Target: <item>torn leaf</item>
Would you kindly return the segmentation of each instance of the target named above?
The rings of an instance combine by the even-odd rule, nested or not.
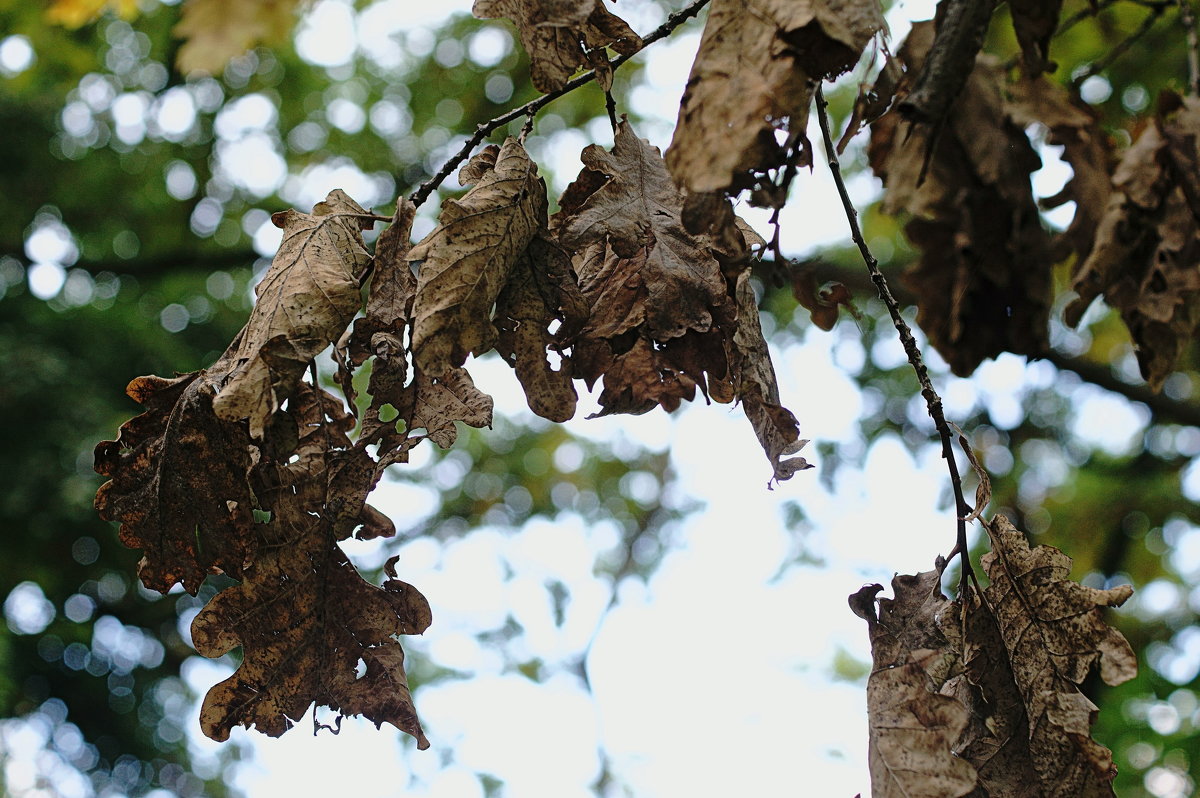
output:
[[[514,22],[531,63],[531,76],[534,87],[544,94],[561,89],[574,73],[585,67],[596,69],[602,88],[606,91],[611,89],[611,71],[604,49],[610,46],[620,54],[632,54],[642,48],[642,40],[624,21],[609,11],[602,0],[475,0],[472,12],[478,18],[508,17]]]
[[[146,411],[122,425],[116,441],[102,441],[95,449],[95,471],[110,478],[97,493],[94,505],[102,519],[120,522],[120,539],[124,545],[145,550],[137,572],[147,588],[165,593],[178,582],[193,596],[209,573],[226,573],[236,579],[255,550],[252,516],[253,502],[247,476],[251,463],[251,442],[242,425],[217,418],[212,411],[214,389],[206,372],[201,371],[169,379],[151,376],[139,377],[130,383],[126,393],[146,407]]]
[[[230,422],[248,418],[252,437],[260,441],[269,418],[292,391],[313,357],[339,338],[361,305],[359,278],[371,260],[361,235],[374,224],[372,215],[337,188],[309,214],[291,210],[274,214],[272,221],[285,235],[268,271],[256,289],[257,302],[236,346],[225,353],[214,369],[228,366],[229,376],[212,404],[217,416]]]

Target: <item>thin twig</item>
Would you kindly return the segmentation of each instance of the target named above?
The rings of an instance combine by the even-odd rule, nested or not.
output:
[[[1066,354],[1050,348],[1029,360],[1041,359],[1062,371],[1070,371],[1085,382],[1146,406],[1152,415],[1151,423],[1171,423],[1200,427],[1200,402],[1176,399],[1162,393],[1155,393],[1144,383],[1130,383],[1116,376],[1108,365]],[[809,258],[802,265],[815,270],[822,280],[835,280],[860,294],[875,287],[869,276],[861,275],[858,270],[850,270],[832,261]],[[893,294],[902,306],[916,306],[916,297],[902,285],[890,286]],[[792,265],[791,260],[759,261],[768,276],[783,271]]]
[[[590,71],[570,81],[557,90],[541,96],[519,107],[477,126],[475,132],[463,145],[458,152],[442,165],[438,172],[419,186],[408,198],[419,208],[437,188],[470,154],[487,136],[508,123],[524,115],[534,115],[551,102],[596,79],[596,71]],[[666,37],[684,22],[697,15],[702,8],[708,4],[709,0],[696,0],[692,4],[670,15],[661,26],[643,38],[643,50],[650,45]],[[611,68],[615,70],[639,52],[621,55],[611,61]]]
[[[1197,25],[1195,15],[1193,11],[1191,0],[1177,0],[1180,20],[1185,30],[1188,48],[1189,92],[1192,96],[1200,96],[1200,36],[1197,32]]]
[[[969,556],[965,520],[972,510],[964,498],[961,478],[954,454],[952,433],[945,418],[941,399],[932,384],[918,346],[910,328],[900,313],[899,304],[892,293],[876,259],[869,250],[858,223],[858,214],[851,201],[844,181],[832,137],[823,90],[819,84],[816,94],[816,108],[829,167],[843,205],[853,240],[860,252],[881,299],[886,305],[908,359],[918,379],[928,412],[935,425],[942,443],[942,456],[946,461],[956,505],[957,532],[955,545],[950,557],[958,554],[961,558],[962,580],[975,579]]]
[[[1111,48],[1104,57],[1092,63],[1088,68],[1071,80],[1072,87],[1078,87],[1086,80],[1104,71],[1140,39],[1149,32],[1161,16],[1166,6],[1147,6],[1150,12],[1143,20],[1140,26],[1126,38]]]

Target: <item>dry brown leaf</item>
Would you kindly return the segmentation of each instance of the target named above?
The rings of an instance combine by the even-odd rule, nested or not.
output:
[[[492,347],[495,335],[490,319],[492,309],[517,259],[523,253],[546,214],[545,188],[534,165],[517,139],[509,138],[499,149],[492,145],[465,166],[461,178],[478,181],[461,199],[444,202],[438,227],[407,253],[409,262],[419,262],[417,293],[413,308],[412,352],[415,366],[424,372],[439,375],[464,363],[469,353],[481,354]]]
[[[1160,98],[1160,112],[1125,154],[1112,177],[1113,191],[1097,230],[1094,249],[1076,270],[1072,287],[1079,295],[1063,312],[1068,325],[1076,325],[1091,302],[1100,295],[1120,313],[1131,334],[1143,377],[1157,391],[1200,329],[1200,202],[1195,201],[1195,181],[1200,172],[1195,169],[1200,138],[1200,99],[1179,97],[1168,92]]]
[[[773,481],[783,481],[791,478],[796,471],[813,467],[804,457],[783,457],[798,453],[809,441],[799,438],[798,424],[793,414],[781,405],[776,376],[759,320],[757,303],[749,279],[749,272],[744,272],[738,279],[736,286],[738,325],[733,337],[738,372],[740,379],[738,394],[745,412],[774,470]]]
[[[713,219],[712,234],[691,234],[682,223],[684,197],[671,180],[658,150],[637,136],[627,120],[620,121],[611,153],[592,144],[581,153],[585,168],[565,192],[551,226],[564,247],[575,252],[573,264],[581,294],[590,306],[589,318],[573,342],[571,357],[576,375],[590,385],[603,376],[600,414],[646,412],[657,403],[669,411],[694,398],[697,387],[709,399],[726,403],[740,398],[773,467],[773,481],[786,479],[808,465],[803,458],[780,460],[802,447],[794,416],[780,405],[775,375],[760,328],[747,268],[749,247],[762,245],[762,239],[733,214],[727,198],[705,198]],[[740,291],[744,284],[749,301]]]
[[[110,478],[97,492],[95,506],[102,519],[121,522],[120,539],[127,546],[146,550],[138,568],[141,581],[149,588],[164,593],[179,582],[194,596],[207,574],[224,572],[236,578],[255,550],[255,540],[252,528],[252,500],[247,475],[251,462],[251,442],[242,425],[216,418],[212,411],[214,388],[206,372],[196,372],[170,379],[151,376],[139,377],[130,383],[126,392],[147,410],[123,425],[116,440],[100,442],[95,449],[95,471]]]
[[[670,179],[658,149],[636,135],[627,119],[619,123],[612,152],[591,144],[580,155],[586,167],[578,180],[564,193],[554,226],[565,249],[579,251],[592,244],[608,244],[615,256],[624,259],[642,258],[635,278],[646,295],[640,311],[648,334],[661,342],[690,330],[707,331],[730,304],[718,261],[706,246],[707,242],[685,231],[680,218],[683,197]],[[593,329],[616,320],[613,314],[594,304],[590,325]],[[578,274],[585,296],[591,275]]]
[[[545,94],[560,89],[574,73],[585,67],[596,69],[602,88],[607,91],[611,88],[611,71],[603,49],[610,46],[619,53],[632,54],[642,48],[642,40],[626,23],[608,10],[602,0],[475,0],[472,12],[476,17],[485,19],[507,17],[513,20],[531,63],[531,76],[534,87]]]
[[[968,376],[983,360],[1007,351],[1037,356],[1047,348],[1052,266],[1049,236],[1042,227],[1028,176],[1041,165],[1021,126],[1012,119],[1002,97],[1003,71],[985,57],[981,57],[938,135],[922,181],[932,131],[921,125],[909,130],[896,115],[885,115],[872,126],[869,153],[872,168],[885,181],[884,211],[912,215],[905,232],[922,253],[919,261],[904,276],[918,298],[918,323],[956,375]],[[917,69],[932,42],[931,23],[917,23],[898,55],[910,69]]]
[[[801,267],[792,272],[792,294],[802,307],[809,311],[811,321],[820,329],[827,331],[832,330],[838,320],[840,309],[844,306],[853,318],[860,319],[861,315],[854,303],[850,289],[842,283],[833,280],[817,287],[815,271],[810,267]]]
[[[1030,753],[1028,720],[1022,696],[1017,687],[999,627],[990,609],[974,591],[968,591],[966,618],[962,618],[962,604],[956,601],[953,611],[943,614],[941,628],[964,639],[956,640],[963,654],[966,676],[957,680],[950,692],[970,711],[970,725],[956,746],[957,752],[977,769],[981,792],[973,793],[981,798],[1043,798],[1044,794]]]
[[[348,360],[356,366],[360,365],[375,352],[370,340],[376,333],[383,332],[402,338],[412,318],[412,308],[418,282],[409,265],[407,255],[411,247],[410,238],[416,207],[402,195],[397,201],[397,210],[389,227],[383,231],[376,244],[373,270],[364,315],[355,321],[352,333],[347,342]]]
[[[549,325],[563,316],[559,286],[570,283],[570,257],[540,230],[517,262],[496,303],[497,350],[513,367],[526,395],[529,408],[539,416],[555,422],[564,422],[573,417],[577,401],[569,359],[564,359],[557,370],[547,360],[548,349],[557,348],[557,337],[549,331]],[[578,328],[584,321],[576,319],[571,326]]]
[[[1077,688],[1093,668],[1098,668],[1102,680],[1113,686],[1136,676],[1137,660],[1124,636],[1103,622],[1101,608],[1120,606],[1133,592],[1128,585],[1101,591],[1069,580],[1070,558],[1048,545],[1030,549],[1024,535],[1000,514],[986,525],[993,550],[981,562],[992,583],[983,594],[995,617],[1015,682],[1028,716],[1030,756],[1046,796],[1111,796],[1111,781],[1115,773],[1110,752],[1090,737],[1090,727],[1097,709]],[[998,656],[992,642],[988,656],[994,661]],[[974,646],[988,645],[975,636]]]
[[[283,240],[266,275],[256,289],[258,301],[236,346],[232,346],[213,369],[228,368],[229,376],[212,404],[217,417],[234,422],[248,417],[251,436],[260,441],[269,418],[294,388],[310,360],[341,335],[361,305],[358,278],[371,260],[362,240],[362,231],[372,226],[374,217],[340,190],[334,190],[308,214],[292,210],[274,214],[272,222],[284,230]]]
[[[1015,32],[1022,51],[1026,74],[1032,78],[1043,72],[1053,72],[1057,66],[1048,58],[1050,42],[1056,30],[1062,5],[1062,0],[1009,0],[1010,11]]]
[[[681,104],[677,126],[665,159],[673,177],[691,193],[736,192],[756,184],[756,175],[781,165],[784,153],[775,136],[780,129],[803,136],[811,98],[810,81],[838,74],[853,66],[866,43],[884,26],[877,0],[810,0],[802,3],[783,0],[714,0]],[[689,230],[698,231],[704,227],[689,220]]]
[[[184,41],[176,57],[176,63],[181,74],[200,69],[218,75],[229,60],[242,54],[259,43],[272,43],[285,39],[296,23],[296,10],[300,0],[257,0],[251,3],[244,0],[187,0],[182,9],[180,21],[171,32]]]
[[[417,369],[411,384],[393,404],[407,424],[408,434],[418,429],[424,429],[426,436],[443,448],[449,448],[457,439],[456,420],[477,428],[489,427],[492,420],[493,402],[490,396],[478,390],[465,369],[453,368],[434,378]]]
[[[315,703],[348,715],[363,715],[378,726],[386,721],[417,738],[419,749],[429,747],[418,721],[403,666],[403,652],[394,635],[422,633],[432,621],[428,602],[415,588],[398,580],[387,580],[381,588],[365,583],[338,546],[330,541],[332,532],[321,518],[277,505],[272,523],[279,537],[268,541],[242,583],[216,595],[192,622],[192,635],[197,651],[206,657],[219,657],[241,645],[244,659],[235,674],[210,689],[203,702],[200,719],[204,734],[217,741],[227,740],[233,726],[255,727],[271,736],[281,736]]]
[[[956,652],[940,631],[938,620],[954,608],[939,590],[940,570],[915,575],[894,577],[892,585],[895,598],[878,600],[878,616],[873,605],[880,585],[866,586],[850,599],[853,610],[869,622],[873,664],[867,687],[869,725],[869,764],[874,798],[960,798],[976,788],[975,767],[953,754],[954,745],[968,726],[968,713],[961,703],[938,692],[959,664]]]
[[[212,739],[226,740],[233,726],[244,725],[276,737],[286,731],[314,701],[346,715],[362,714],[377,724],[387,721],[416,737],[420,747],[428,746],[416,717],[403,668],[403,653],[394,635],[420,633],[431,623],[428,603],[414,588],[392,578],[379,589],[363,581],[336,542],[359,527],[359,537],[366,538],[393,533],[391,521],[364,503],[381,472],[362,443],[352,443],[348,435],[356,422],[336,397],[303,381],[275,416],[262,455],[251,474],[255,498],[270,520],[255,526],[260,538],[257,556],[241,575],[242,582],[217,594],[192,623],[193,641],[200,654],[216,658],[242,645],[244,657],[236,673],[210,690],[201,709],[201,727]]]

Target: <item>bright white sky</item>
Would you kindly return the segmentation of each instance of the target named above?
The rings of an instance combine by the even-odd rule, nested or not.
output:
[[[867,794],[865,691],[830,678],[838,652],[870,662],[865,624],[847,608],[846,597],[864,584],[926,569],[953,544],[953,512],[936,508],[947,480],[934,446],[916,461],[899,441],[885,437],[870,448],[862,471],[843,468],[830,492],[810,470],[768,492],[769,467],[741,410],[697,403],[669,418],[664,414],[570,422],[573,433],[669,450],[682,488],[706,505],[689,519],[648,584],[626,580],[611,611],[608,583],[592,575],[593,563],[615,540],[611,529],[585,529],[579,520],[537,521],[515,533],[479,528],[444,548],[419,539],[400,549],[399,576],[419,587],[432,603],[435,623],[424,636],[404,641],[411,658],[428,658],[471,677],[420,688],[414,698],[433,748],[420,753],[393,728],[346,721],[339,736],[312,737],[307,720],[279,741],[235,729],[233,740],[254,750],[251,763],[239,768],[236,782],[248,795],[483,796],[476,770],[502,779],[508,796],[588,797],[604,753],[619,783],[610,794],[654,798],[731,795]],[[811,329],[802,344],[774,353],[784,403],[796,413],[806,438],[853,443],[865,400],[847,376],[866,356],[852,320],[827,333]],[[358,49],[380,59],[398,59],[391,34],[435,26],[453,11],[469,11],[470,0],[419,3],[381,0],[358,15],[343,0],[320,0],[295,36],[302,56],[334,69]],[[997,419],[1016,422],[1022,388],[1055,380],[1053,368],[1008,356],[983,366],[972,380],[950,379],[936,354],[929,353],[952,420],[984,401]],[[693,22],[644,54],[651,82],[632,96],[634,109],[652,120],[638,132],[665,148],[701,27]],[[275,109],[251,98],[220,114],[217,131],[229,139],[221,167],[268,192],[285,181],[285,165],[259,133]],[[797,255],[848,239],[846,222],[825,169],[801,174],[784,218],[784,250]],[[510,613],[526,630],[521,645],[551,668],[585,656],[592,692],[564,671],[543,685],[502,670],[501,658],[476,641],[475,634],[499,627]],[[1076,432],[1114,451],[1125,450],[1143,419],[1128,403],[1099,393],[1080,402]],[[285,192],[310,202],[339,186],[357,197],[382,187],[345,164],[290,177]],[[41,294],[56,294],[72,257],[49,219],[30,240],[30,259],[45,263]],[[514,377],[498,359],[469,364],[478,384],[496,397],[498,415],[529,417]],[[393,482],[379,487],[371,502],[399,520],[430,511],[432,498]],[[567,131],[544,154],[560,175],[572,175],[584,137]],[[182,133],[197,101],[181,94],[157,106],[159,129]],[[912,20],[931,17],[933,0],[897,3],[888,20],[896,42]],[[550,578],[567,585],[571,597],[562,627],[554,624],[544,583]],[[637,0],[622,0],[616,11],[645,33],[662,20]],[[197,660],[184,675],[200,694],[229,669]],[[781,505],[799,502],[813,530],[802,540],[784,526]],[[1070,173],[1053,157],[1037,178],[1040,195],[1055,192]],[[380,544],[353,544],[351,555],[373,566],[382,560]],[[268,254],[277,243],[263,213],[256,246]],[[363,111],[343,105],[336,125],[364,125]],[[850,184],[860,202],[879,189],[864,175]],[[823,564],[780,569],[803,548]],[[190,195],[189,173],[167,174],[169,188]],[[892,340],[873,355],[900,364],[905,356]],[[188,721],[197,753],[216,748]],[[743,207],[745,216],[765,231],[765,214]]]

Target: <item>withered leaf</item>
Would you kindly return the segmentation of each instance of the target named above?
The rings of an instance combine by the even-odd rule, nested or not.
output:
[[[170,379],[151,376],[139,377],[130,383],[126,393],[145,406],[147,411],[122,425],[116,441],[102,441],[95,449],[95,471],[110,478],[97,492],[95,506],[103,520],[120,521],[120,539],[125,545],[146,550],[139,566],[139,577],[148,588],[165,593],[178,581],[194,596],[207,574],[223,572],[236,577],[256,549],[252,526],[252,501],[247,474],[251,464],[251,441],[242,425],[217,418],[211,411],[215,390],[206,372],[196,372]]]
[[[953,747],[968,725],[968,712],[959,701],[938,692],[958,666],[958,655],[940,631],[938,619],[953,609],[939,589],[940,571],[934,570],[911,576],[897,576],[892,580],[894,599],[880,599],[877,617],[871,603],[880,586],[866,587],[850,598],[852,608],[869,622],[874,667],[868,680],[869,758],[873,795],[877,798],[958,798],[971,792],[977,783],[974,766],[953,754]]]
[[[681,104],[675,135],[665,157],[672,176],[691,193],[734,192],[755,185],[756,175],[781,165],[784,153],[775,136],[780,129],[803,135],[811,99],[810,81],[842,73],[854,64],[865,45],[884,23],[876,0],[815,0],[801,3],[782,0],[714,0]],[[688,224],[693,231],[703,229],[699,222]]]
[[[412,308],[418,282],[409,265],[407,255],[411,247],[410,237],[416,209],[412,202],[402,196],[397,199],[397,208],[391,224],[380,236],[376,245],[373,270],[364,315],[355,321],[348,343],[349,360],[355,365],[360,365],[375,352],[370,340],[376,333],[383,332],[402,338],[412,318]]]
[[[432,621],[428,602],[415,588],[398,580],[388,580],[381,588],[365,583],[332,538],[325,520],[278,505],[273,526],[279,539],[267,541],[243,582],[216,595],[193,621],[192,636],[199,654],[216,658],[241,645],[244,659],[234,674],[208,691],[201,709],[201,725],[205,734],[218,742],[227,739],[233,726],[255,727],[271,736],[281,736],[315,703],[349,715],[363,715],[377,725],[388,722],[417,738],[419,748],[429,747],[416,714],[403,665],[403,652],[394,635],[422,633]],[[360,660],[366,672],[357,675]]]
[[[971,723],[958,744],[957,752],[977,769],[981,793],[972,794],[1000,798],[1043,798],[1043,793],[1030,751],[1028,720],[1022,696],[1016,684],[1006,648],[996,620],[988,606],[972,589],[962,602],[955,602],[954,612],[944,614],[940,626],[966,636],[959,641],[966,672],[954,687],[953,694],[968,708]],[[967,609],[962,618],[964,602]]]
[[[967,376],[984,360],[1006,351],[1038,356],[1047,348],[1052,262],[1049,236],[1042,228],[1029,177],[1041,164],[1021,126],[1011,118],[1002,93],[1003,71],[985,57],[981,57],[935,140],[929,160],[925,159],[934,132],[921,125],[910,131],[895,114],[882,117],[871,127],[870,164],[886,185],[884,212],[911,214],[906,233],[921,252],[920,260],[904,274],[917,299],[919,324],[956,375]],[[931,23],[917,23],[898,55],[911,69],[932,43]]]
[[[273,215],[272,222],[284,230],[284,238],[265,277],[256,289],[258,301],[236,347],[231,347],[214,368],[228,367],[230,375],[213,402],[213,411],[221,418],[232,422],[248,418],[251,436],[261,441],[268,419],[297,384],[309,361],[327,346],[338,339],[361,305],[358,278],[370,261],[361,234],[373,224],[373,217],[341,190],[334,190],[308,214],[290,210]]]
[[[1026,74],[1032,78],[1043,72],[1052,72],[1057,66],[1048,59],[1050,41],[1057,27],[1062,4],[1062,0],[1008,0],[1015,32],[1022,51]]]
[[[706,331],[714,322],[714,310],[728,305],[725,285],[717,260],[700,239],[684,230],[680,218],[683,199],[666,170],[658,149],[638,137],[627,120],[620,120],[611,152],[590,144],[580,156],[586,167],[578,180],[564,193],[555,225],[561,243],[569,250],[580,250],[590,244],[608,244],[618,258],[632,259],[645,252],[636,276],[647,295],[641,309],[649,335],[658,341],[676,337],[691,329]],[[592,327],[608,322],[612,316],[599,313],[593,305]],[[580,274],[581,287],[585,284],[585,274]]]
[[[534,87],[544,94],[560,89],[576,71],[584,67],[596,68],[603,89],[610,90],[612,78],[604,48],[610,46],[619,53],[632,54],[642,48],[642,40],[625,22],[608,10],[602,0],[475,0],[472,12],[478,18],[508,17],[515,23],[523,45],[531,60],[531,77]]]
[[[1112,178],[1113,190],[1097,229],[1094,249],[1076,270],[1072,287],[1079,295],[1064,311],[1065,321],[1074,327],[1095,298],[1103,293],[1107,303],[1119,311],[1132,336],[1142,374],[1153,390],[1158,390],[1200,328],[1200,203],[1194,202],[1195,181],[1200,174],[1194,166],[1200,152],[1200,100],[1166,93],[1160,99],[1160,112],[1123,157]]]
[[[449,448],[457,439],[456,420],[477,428],[490,426],[492,421],[493,399],[477,389],[467,371],[461,368],[452,368],[435,378],[419,370],[415,372],[413,380],[392,403],[406,423],[409,436],[416,429],[425,429],[425,435],[442,448]]]
[[[523,253],[546,213],[545,186],[521,144],[511,137],[498,150],[493,144],[464,169],[464,177],[478,177],[478,182],[461,198],[444,202],[437,227],[407,254],[409,262],[420,262],[417,290],[413,308],[412,348],[415,367],[437,376],[464,363],[469,353],[481,354],[492,347],[495,333],[490,320],[491,311],[518,257]]]
[[[1044,78],[1034,80],[1024,79],[1009,87],[1009,109],[1015,121],[1024,126],[1037,122],[1047,127],[1047,142],[1064,148],[1062,157],[1071,167],[1073,174],[1061,191],[1052,197],[1040,199],[1042,208],[1054,208],[1070,201],[1075,203],[1075,212],[1070,225],[1055,244],[1054,259],[1061,262],[1073,250],[1080,261],[1086,259],[1091,250],[1096,232],[1112,191],[1110,180],[1113,159],[1110,142],[1099,123],[1098,114],[1090,107],[1058,85]]]
[[[549,325],[563,316],[559,286],[570,283],[570,257],[540,230],[518,260],[496,303],[497,350],[513,367],[526,395],[529,408],[538,415],[556,422],[564,422],[573,417],[577,401],[570,362],[565,360],[557,370],[547,360],[547,350],[556,346],[556,335],[549,332]],[[583,319],[573,319],[571,326],[577,328],[583,323]]]
[[[1090,588],[1069,579],[1070,557],[1048,546],[1029,547],[1024,535],[1001,514],[985,525],[993,548],[981,561],[991,581],[983,596],[994,614],[1014,680],[1028,716],[1029,751],[1045,795],[1060,796],[1110,796],[1114,771],[1110,751],[1089,736],[1096,708],[1077,688],[1093,668],[1097,668],[1103,681],[1113,686],[1136,676],[1137,660],[1124,636],[1104,623],[1100,608],[1120,606],[1133,593],[1129,585],[1105,590]],[[998,657],[992,644],[990,658]],[[973,644],[982,645],[977,635]]]
[[[733,337],[740,383],[738,394],[745,412],[774,470],[773,481],[788,480],[797,471],[813,467],[802,457],[781,458],[798,453],[808,441],[800,439],[798,425],[793,413],[781,406],[777,380],[758,316],[758,308],[748,271],[738,277],[736,288],[738,325]]]

